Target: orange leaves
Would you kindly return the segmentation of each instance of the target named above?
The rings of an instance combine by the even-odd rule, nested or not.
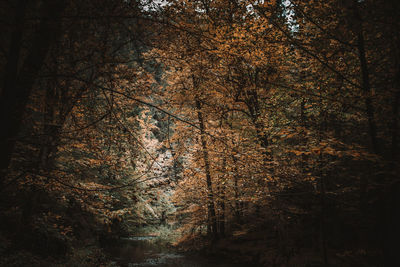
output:
[[[340,149],[332,147],[334,144],[329,145],[329,144],[325,142],[321,142],[319,146],[310,147],[303,150],[298,150],[292,149],[285,152],[292,153],[297,156],[308,155],[328,155],[337,157],[341,158],[342,157],[350,157],[355,160],[359,160],[378,161],[379,157],[366,151],[365,149],[361,149],[357,150],[349,148],[347,149],[343,147]]]
[[[286,152],[290,153],[294,153],[296,156],[307,155],[311,154],[311,152],[307,151],[290,150],[289,150]]]
[[[79,149],[83,149],[87,147],[86,146],[84,143],[75,143],[77,144],[73,144],[72,147]]]
[[[61,232],[60,233],[65,236],[72,233],[73,232],[73,228],[70,226],[66,226],[68,227],[60,227]]]
[[[35,227],[40,227],[43,223],[47,226],[48,230],[56,231],[57,232],[66,238],[67,237],[73,234],[73,228],[71,225],[67,225],[65,221],[64,220],[65,218],[58,214],[55,214],[51,212],[46,212],[48,213],[43,213],[36,223]]]

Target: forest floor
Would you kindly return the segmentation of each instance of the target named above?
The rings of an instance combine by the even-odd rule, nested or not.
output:
[[[324,264],[321,252],[319,248],[319,243],[316,241],[313,247],[308,247],[284,246],[285,242],[277,238],[276,234],[268,228],[244,228],[241,230],[234,231],[214,241],[206,236],[200,235],[194,235],[188,236],[177,244],[177,248],[181,251],[190,252],[197,251],[201,255],[212,257],[226,258],[243,266],[290,266],[313,267],[327,266]],[[333,267],[356,266],[370,266],[368,265],[359,264],[358,259],[352,261],[339,250],[331,249],[328,252],[329,262],[328,266]]]
[[[199,234],[193,234],[182,237],[174,227],[166,226],[149,226],[138,228],[128,236],[119,238],[100,244],[95,240],[74,244],[65,257],[57,258],[35,254],[26,250],[6,245],[11,243],[5,238],[1,236],[0,249],[0,266],[53,266],[57,267],[66,266],[100,266],[104,267],[119,266],[133,266],[144,267],[148,266],[179,267],[203,267],[278,266],[291,266],[314,267],[323,266],[321,255],[317,245],[313,248],[305,248],[297,249],[279,246],[280,242],[269,228],[259,229],[244,228],[240,230],[233,231],[217,240],[212,241],[209,237]],[[345,255],[340,256],[341,252],[329,249],[330,267],[359,266],[370,266],[368,265],[361,265],[356,262],[352,266],[348,258],[343,261]]]

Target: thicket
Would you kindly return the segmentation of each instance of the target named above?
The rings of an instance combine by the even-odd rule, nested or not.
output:
[[[1,1],[0,7],[2,38],[0,42],[0,67],[2,75],[0,97],[0,187],[1,192],[0,255],[7,255],[0,264],[17,266],[21,262],[39,265],[42,260],[56,265],[63,256],[72,261],[86,258],[92,266],[106,261],[98,245],[117,236],[133,234],[140,226],[150,224],[169,224],[182,235],[181,243],[188,246],[192,240],[228,254],[242,250],[249,260],[275,266],[317,264],[339,266],[395,266],[399,228],[399,108],[400,104],[399,1],[345,1],[341,0],[321,1],[170,1],[166,3],[104,0],[98,1],[33,1]]]

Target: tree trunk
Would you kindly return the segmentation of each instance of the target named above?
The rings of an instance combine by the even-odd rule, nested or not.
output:
[[[209,232],[213,234],[213,238],[217,238],[217,224],[215,208],[214,201],[214,196],[212,186],[212,179],[210,169],[209,157],[208,152],[206,139],[205,132],[205,127],[204,123],[203,114],[201,110],[201,105],[200,101],[196,98],[196,104],[197,112],[199,123],[200,133],[202,149],[205,166],[206,180],[208,195],[207,199],[208,215],[208,226]]]
[[[225,211],[226,213],[225,204],[225,189],[226,191],[225,180],[224,182],[223,180],[219,182],[218,192],[219,190],[219,199],[218,203],[220,210],[218,218],[219,228],[219,232],[220,236],[225,237]],[[224,157],[223,162],[223,168],[224,172],[222,175],[222,180],[226,173],[225,174],[226,166],[226,157]]]
[[[360,66],[362,81],[362,88],[365,95],[365,99],[366,113],[368,121],[369,133],[372,150],[375,154],[380,154],[380,152],[377,135],[377,128],[375,120],[375,113],[371,95],[371,88],[369,74],[368,65],[366,57],[364,35],[361,15],[359,14],[358,5],[358,1],[354,1],[354,16],[356,20],[356,24],[355,33],[357,36],[357,47]],[[367,201],[368,203],[367,194],[368,186],[369,182],[368,180],[368,176],[361,176],[360,179],[360,209],[363,215],[367,215]]]
[[[235,166],[234,167],[235,172],[234,177],[234,186],[235,204],[235,216],[238,223],[241,224],[242,222],[241,210],[242,208],[241,203],[239,197],[240,194],[239,189],[238,183],[239,179],[238,171],[239,171],[237,167],[237,161],[233,154],[232,157]]]
[[[355,17],[357,21],[356,27],[357,41],[357,47],[360,65],[362,81],[362,87],[364,91],[365,95],[366,114],[368,119],[369,131],[370,138],[373,151],[375,154],[379,154],[380,151],[377,136],[377,129],[374,117],[375,113],[371,97],[371,88],[369,74],[368,65],[366,57],[365,48],[365,44],[363,31],[362,20],[361,16],[358,11],[358,1],[354,1],[354,7]]]
[[[35,35],[30,49],[18,74],[14,72],[19,68],[15,64],[21,60],[19,52],[11,49],[7,64],[6,75],[8,71],[12,75],[6,79],[1,92],[0,103],[0,124],[4,128],[0,133],[0,185],[2,185],[9,165],[14,148],[17,135],[19,131],[27,103],[39,72],[46,58],[48,52],[51,46],[58,38],[61,34],[61,22],[59,18],[66,6],[65,1],[55,1],[49,0],[44,3],[42,16],[44,16]],[[21,41],[17,39],[22,37],[22,32],[16,32],[11,43]]]
[[[397,89],[396,93],[394,97],[392,108],[392,124],[391,151],[391,160],[394,165],[396,161],[398,153],[398,136],[399,132],[398,121],[399,112],[400,100],[400,66],[399,64],[396,80],[396,85]]]

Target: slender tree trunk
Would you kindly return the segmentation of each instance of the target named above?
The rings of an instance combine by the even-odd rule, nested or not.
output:
[[[321,240],[322,256],[324,264],[324,266],[328,266],[327,242],[326,233],[326,208],[325,197],[326,199],[325,192],[325,179],[324,175],[321,170],[322,170],[322,152],[321,151],[319,155],[320,183],[320,203],[321,207],[320,214],[320,232]]]
[[[238,223],[240,224],[242,223],[242,219],[241,212],[242,206],[240,201],[239,196],[240,195],[238,181],[239,183],[239,177],[238,172],[237,161],[233,154],[232,157],[235,166],[234,167],[235,172],[234,177],[234,186],[235,204],[235,216]]]
[[[226,213],[225,206],[225,189],[226,191],[225,181],[220,181],[219,184],[219,207],[220,209],[218,222],[219,224],[219,232],[220,236],[224,237],[225,235],[225,211]],[[223,162],[223,169],[225,173],[226,167],[226,157],[224,157]],[[223,173],[222,176],[222,178],[227,174]]]
[[[392,133],[391,140],[391,160],[394,164],[396,161],[398,153],[398,137],[399,133],[398,120],[399,115],[400,97],[400,66],[399,64],[398,68],[396,80],[396,84],[397,90],[394,97],[392,108],[392,125],[391,129]]]
[[[217,238],[217,222],[214,201],[214,196],[212,186],[212,179],[210,169],[209,157],[206,138],[205,133],[205,128],[203,114],[201,110],[201,105],[200,101],[196,98],[196,105],[199,124],[201,141],[203,156],[205,166],[206,180],[208,195],[207,199],[208,215],[208,222],[209,220],[208,228],[210,233],[211,231],[213,238]]]
[[[226,211],[225,204],[225,185],[222,185],[221,199],[220,206],[221,210],[220,221],[220,235],[223,237],[225,237],[225,215]]]
[[[364,36],[361,16],[358,11],[358,1],[354,1],[354,7],[355,17],[357,21],[356,27],[357,41],[357,47],[362,79],[362,87],[364,91],[365,95],[365,99],[366,113],[368,121],[370,139],[373,151],[375,154],[379,154],[380,151],[377,136],[377,128],[374,116],[375,116],[374,106],[373,105],[371,95],[371,86],[370,82],[368,65],[366,57]]]
[[[322,152],[320,149],[318,157],[318,170],[320,193],[320,216],[319,220],[320,224],[320,229],[321,249],[322,259],[325,267],[329,266],[328,259],[328,249],[327,242],[326,223],[327,212],[326,201],[326,191],[325,174],[323,170],[324,165]],[[319,109],[320,115],[319,129],[318,132],[318,142],[321,143],[323,134],[326,130],[326,115],[323,110],[323,104],[320,97]]]
[[[356,20],[355,33],[357,36],[357,46],[362,82],[362,88],[364,92],[367,120],[368,120],[369,134],[372,150],[376,154],[380,155],[380,150],[377,135],[377,128],[375,120],[375,112],[374,107],[372,102],[371,89],[369,74],[368,64],[366,56],[365,47],[363,24],[362,18],[359,12],[358,6],[359,4],[357,0],[353,1],[354,9],[354,16]],[[366,215],[368,211],[367,210],[367,201],[368,203],[367,194],[369,180],[368,175],[360,176],[360,209],[362,214]]]
[[[364,90],[366,99],[365,100],[367,119],[368,117],[369,132],[372,148],[375,154],[379,154],[380,151],[378,143],[377,134],[377,128],[374,117],[375,113],[371,97],[371,89],[369,75],[367,62],[365,54],[365,48],[363,34],[361,29],[358,35],[357,40],[357,44],[359,55],[360,64],[362,77],[362,86]]]
[[[391,173],[390,181],[385,181],[385,189],[381,197],[381,202],[380,211],[385,211],[380,214],[383,218],[383,224],[380,226],[383,231],[383,247],[384,257],[383,261],[385,267],[394,266],[400,266],[400,259],[398,255],[398,243],[400,236],[400,216],[399,212],[400,202],[400,183],[396,182],[398,174],[399,163],[398,162],[398,138],[399,130],[398,121],[400,101],[400,67],[399,56],[397,55],[397,69],[395,84],[395,92],[392,109],[391,142],[391,156],[389,169]]]
[[[302,127],[306,128],[307,125],[306,124],[305,105],[305,100],[303,97],[302,100],[300,108],[300,122]],[[304,154],[301,155],[300,168],[303,175],[306,173],[306,155]],[[306,145],[307,139],[304,137],[302,141],[304,142],[304,145]]]
[[[239,171],[237,163],[237,160],[235,156],[237,153],[237,151],[235,147],[235,143],[232,137],[232,142],[233,152],[235,152],[231,154],[231,156],[234,166],[234,177],[233,175],[234,181],[234,204],[235,204],[234,208],[234,212],[237,223],[241,224],[242,222],[241,209],[242,208],[239,197],[240,199],[239,181],[240,177],[239,175]],[[228,123],[231,130],[233,130],[233,129],[232,125]]]
[[[251,119],[256,131],[256,135],[261,148],[263,148],[262,154],[263,156],[263,167],[266,174],[269,169],[268,165],[268,159],[270,159],[270,155],[267,150],[269,146],[268,136],[265,134],[264,129],[262,122],[260,122],[260,118],[261,114],[258,95],[257,91],[254,87],[253,89],[247,92],[247,101],[245,102],[249,112]],[[255,204],[255,216],[260,217],[261,205],[259,202]],[[266,181],[260,177],[257,181],[258,188],[264,188]],[[259,83],[258,82],[258,74],[256,71],[255,80],[255,84]]]

